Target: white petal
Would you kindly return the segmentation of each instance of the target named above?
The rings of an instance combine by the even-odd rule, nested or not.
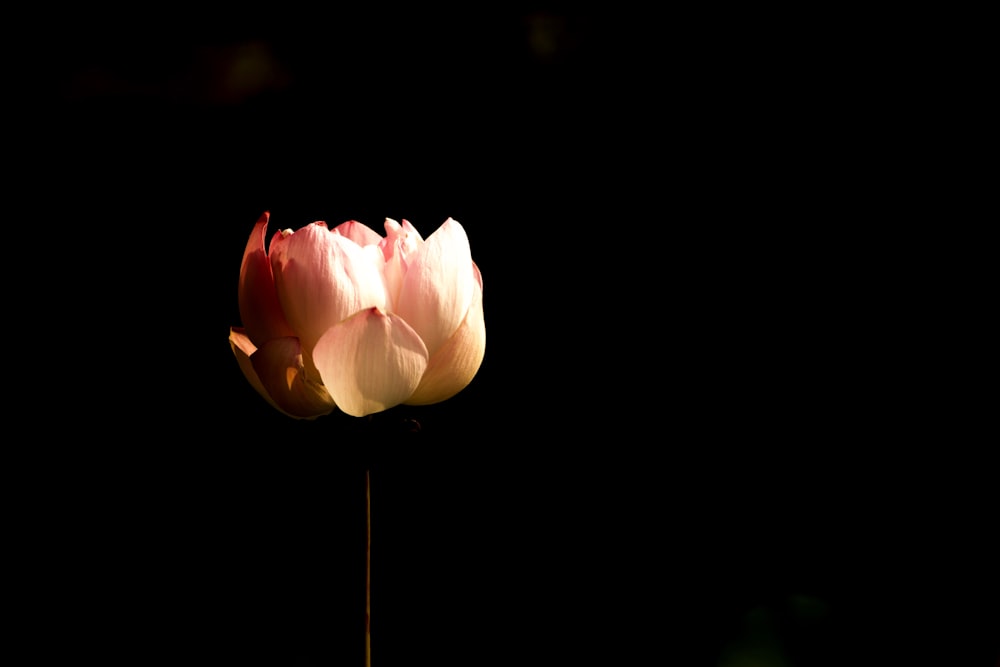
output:
[[[330,329],[317,342],[313,351],[313,359],[326,388],[340,409],[351,416],[362,416],[382,411],[401,403],[411,396],[418,385],[427,365],[427,350],[419,336],[398,316],[386,313],[377,308],[369,308]]]
[[[404,402],[411,405],[422,405],[436,403],[450,398],[466,387],[472,380],[480,368],[485,352],[486,337],[481,282],[481,277],[476,267],[477,282],[471,307],[465,319],[453,336],[430,358],[428,365],[420,384],[411,397]]]

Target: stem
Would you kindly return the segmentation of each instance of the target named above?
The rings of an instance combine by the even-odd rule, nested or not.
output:
[[[367,530],[366,553],[366,604],[365,627],[365,667],[371,667],[370,652],[370,554],[371,530],[370,493],[370,471],[366,470],[366,516]]]

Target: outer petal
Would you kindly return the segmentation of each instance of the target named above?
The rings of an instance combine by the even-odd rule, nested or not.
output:
[[[271,265],[265,250],[265,239],[270,212],[265,212],[259,219],[250,235],[245,251],[240,271],[238,292],[240,316],[247,335],[258,347],[273,338],[295,335],[285,318],[277,296]]]
[[[230,341],[241,367],[253,386],[275,407],[286,414],[299,418],[313,418],[331,412],[336,406],[329,394],[322,385],[307,378],[303,364],[299,341],[293,337],[274,339],[254,351],[249,352],[248,341],[237,329],[231,329]]]
[[[483,308],[483,298],[482,281],[478,267],[474,266],[476,284],[471,306],[464,320],[455,333],[430,359],[422,380],[414,393],[405,403],[412,405],[423,405],[439,402],[450,398],[466,387],[472,380],[480,368],[485,352],[486,335]]]
[[[385,308],[386,295],[380,271],[359,245],[338,233],[331,232],[323,222],[316,222],[293,233],[282,232],[275,236],[271,245],[271,259],[279,299],[288,321],[301,340],[303,348],[308,352],[325,332],[338,323],[361,310],[372,307]]]
[[[462,226],[451,217],[421,245],[406,271],[395,311],[414,328],[424,341],[430,355],[434,355],[438,350],[456,331],[468,312],[476,284],[468,239]]]
[[[427,350],[422,340],[405,321],[393,314],[388,314],[377,308],[369,308],[332,328],[319,339],[313,352],[313,357],[325,385],[340,409],[351,416],[362,416],[382,411],[401,403],[411,396],[418,385],[427,365]]]
[[[268,401],[274,408],[281,410],[265,389],[253,367],[251,356],[258,350],[246,334],[245,329],[238,327],[231,327],[229,341],[240,367],[246,378],[258,393]]]

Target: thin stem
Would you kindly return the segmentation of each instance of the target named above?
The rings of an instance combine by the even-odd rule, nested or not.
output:
[[[370,652],[370,556],[371,530],[370,493],[370,471],[366,470],[366,516],[367,530],[366,553],[366,605],[365,628],[365,667],[371,667]]]

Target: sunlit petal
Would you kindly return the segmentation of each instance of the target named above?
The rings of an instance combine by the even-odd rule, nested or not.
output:
[[[393,314],[388,314],[377,308],[369,308],[332,328],[319,339],[313,351],[313,358],[327,389],[339,408],[346,413],[355,416],[362,416],[382,411],[401,403],[411,396],[418,385],[427,365],[427,351],[422,340],[405,321]]]
[[[429,354],[433,355],[456,331],[468,312],[476,283],[468,238],[462,225],[450,218],[427,239],[408,262],[395,311],[414,328],[426,344]]]
[[[414,405],[432,404],[450,398],[466,387],[472,380],[480,368],[485,352],[486,335],[484,318],[482,280],[478,268],[474,266],[476,282],[472,303],[466,316],[459,328],[430,359],[426,370],[418,387],[413,395],[404,403]]]

